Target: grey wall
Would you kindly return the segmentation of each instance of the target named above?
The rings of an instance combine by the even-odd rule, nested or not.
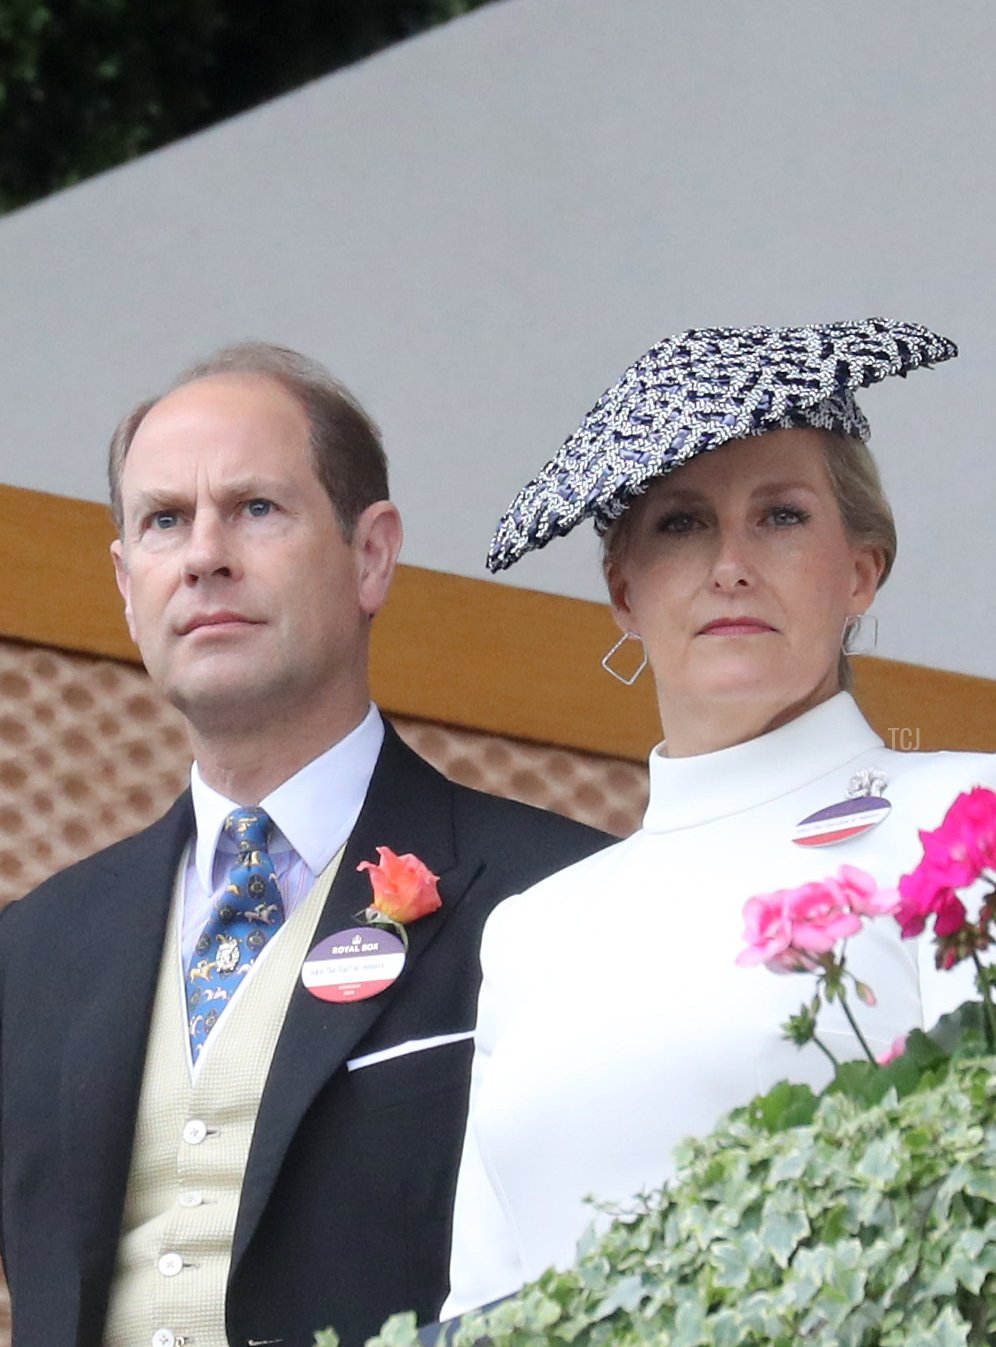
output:
[[[607,384],[654,339],[685,326],[894,315],[929,323],[961,343],[958,362],[868,391],[863,402],[901,525],[900,565],[878,604],[883,655],[996,677],[993,560],[994,478],[991,433],[996,341],[991,310],[996,204],[996,94],[990,68],[996,29],[993,0],[694,0],[506,0],[275,103],[0,221],[0,480],[90,499],[103,499],[103,446],[121,411],[213,346],[250,334],[289,343],[323,359],[362,396],[385,430],[412,563],[479,577],[490,528],[514,490],[556,447]],[[593,539],[586,530],[525,561],[501,581],[590,598],[602,596]]]

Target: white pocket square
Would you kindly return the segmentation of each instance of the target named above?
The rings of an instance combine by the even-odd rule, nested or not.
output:
[[[346,1066],[349,1071],[357,1070],[395,1058],[466,1040],[473,1038],[474,1030],[469,1030],[454,1033],[438,1035],[409,1041],[384,1049],[348,1060]]]

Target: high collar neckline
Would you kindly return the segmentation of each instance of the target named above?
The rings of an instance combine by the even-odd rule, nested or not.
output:
[[[659,745],[650,755],[650,799],[644,819],[644,830],[657,833],[671,832],[733,815],[793,792],[863,754],[883,747],[883,742],[865,720],[850,694],[840,693],[789,723],[747,742],[706,754],[672,759],[661,754]]]

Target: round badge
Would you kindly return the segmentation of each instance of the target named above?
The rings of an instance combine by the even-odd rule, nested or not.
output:
[[[875,827],[887,817],[891,809],[890,802],[880,796],[861,796],[837,802],[806,817],[795,826],[792,839],[799,846],[818,847],[836,844],[858,836]]]
[[[319,999],[338,1003],[362,1000],[377,995],[393,983],[401,973],[405,962],[405,950],[402,940],[384,928],[365,926],[341,930],[319,942],[308,954],[302,968],[302,982],[309,992]]]

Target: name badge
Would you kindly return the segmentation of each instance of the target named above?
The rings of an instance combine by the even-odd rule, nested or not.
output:
[[[881,797],[866,796],[841,801],[818,811],[796,825],[792,840],[799,845],[809,847],[818,847],[836,844],[858,836],[877,826],[890,813],[891,804]]]
[[[363,926],[341,930],[322,940],[309,952],[302,966],[301,977],[304,986],[314,996],[324,1001],[340,1003],[367,999],[381,993],[397,979],[405,964],[405,949],[402,941],[390,931],[374,926]]]

